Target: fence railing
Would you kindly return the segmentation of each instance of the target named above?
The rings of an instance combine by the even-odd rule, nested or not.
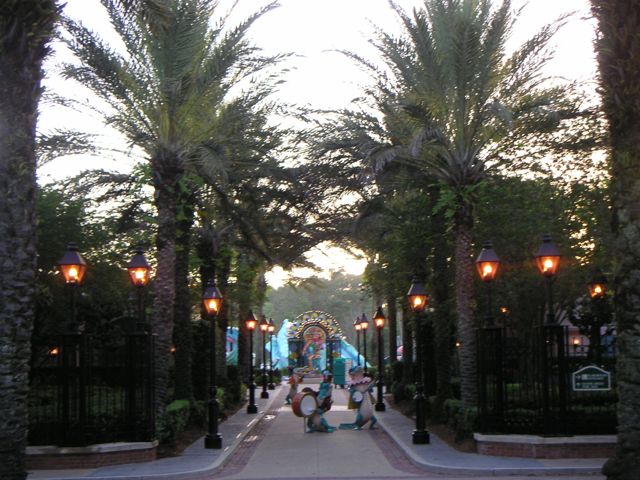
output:
[[[574,374],[591,365],[586,354],[577,354],[568,343],[567,327],[555,325],[534,328],[528,335],[516,335],[500,327],[489,327],[478,330],[479,425],[482,433],[510,433],[551,435],[602,434],[614,434],[616,430],[615,357],[606,355],[601,357],[599,365],[591,367],[598,382],[608,377],[610,388],[590,388],[588,383],[574,384]]]
[[[152,334],[141,332],[128,334],[118,339],[87,334],[67,334],[46,345],[33,345],[33,365],[30,375],[29,414],[29,445],[79,446],[120,441],[151,441],[155,436],[154,403],[154,342]]]

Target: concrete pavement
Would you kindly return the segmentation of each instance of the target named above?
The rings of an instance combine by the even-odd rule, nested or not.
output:
[[[430,445],[415,445],[411,444],[412,421],[389,407],[386,412],[376,412],[381,429],[360,431],[338,430],[332,433],[305,433],[303,419],[296,417],[284,403],[287,387],[283,385],[270,392],[270,399],[257,399],[258,415],[248,415],[244,407],[218,427],[223,437],[223,450],[206,450],[201,438],[179,456],[145,463],[111,466],[81,470],[38,470],[29,473],[28,480],[148,480],[224,478],[231,480],[281,478],[349,478],[353,480],[360,478],[445,478],[474,476],[478,480],[482,477],[509,476],[514,480],[519,476],[562,476],[565,480],[588,477],[592,479],[600,478],[600,468],[606,459],[568,459],[554,460],[489,456],[457,452],[432,433]],[[334,406],[325,416],[331,425],[353,421],[355,413],[346,408],[347,398],[346,391],[339,389],[333,392]]]

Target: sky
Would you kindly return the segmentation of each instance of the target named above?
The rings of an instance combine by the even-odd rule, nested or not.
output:
[[[400,32],[400,25],[386,0],[280,0],[280,7],[268,13],[256,22],[250,33],[251,39],[267,53],[290,52],[296,55],[288,62],[291,69],[277,94],[286,103],[326,108],[346,107],[359,93],[359,87],[368,80],[354,64],[334,50],[349,50],[371,59],[375,59],[375,52],[368,42],[372,35],[374,25],[390,32]],[[513,37],[512,48],[522,43],[541,27],[563,14],[575,12],[555,38],[556,53],[546,73],[569,79],[592,80],[596,71],[593,52],[594,22],[590,16],[588,0],[511,0],[515,9],[523,7]],[[47,183],[76,174],[87,168],[101,168],[121,171],[130,169],[133,160],[126,154],[128,147],[121,139],[108,136],[102,141],[125,152],[114,157],[59,159],[41,168],[39,172],[39,182]],[[104,35],[106,40],[110,40],[106,16],[98,0],[66,0],[65,13]],[[73,115],[54,108],[43,106],[40,117],[40,129],[47,130],[60,126],[82,128],[96,132],[104,132],[104,126],[96,118],[78,114]],[[337,269],[356,274],[361,273],[367,263],[342,251],[325,247],[310,253],[312,261],[319,265],[326,276]],[[86,99],[88,93],[56,76],[55,71],[60,62],[69,60],[66,51],[55,47],[54,54],[45,66],[49,75],[44,87],[59,94]],[[240,0],[228,19],[231,26],[269,2],[259,0]],[[287,275],[277,269],[269,275],[268,282],[275,287],[281,285]],[[395,0],[407,12],[423,4],[422,0]],[[220,13],[227,12],[232,4],[232,0],[219,0]],[[306,277],[310,271],[297,273]]]

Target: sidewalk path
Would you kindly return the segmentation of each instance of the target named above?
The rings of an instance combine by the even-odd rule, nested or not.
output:
[[[249,415],[244,407],[220,425],[219,430],[223,437],[223,450],[205,450],[203,439],[199,439],[180,456],[143,463],[112,466],[80,470],[42,470],[30,472],[27,480],[204,480],[220,478],[224,480],[294,479],[335,480],[416,479],[481,480],[504,476],[511,480],[530,480],[532,475],[543,476],[544,480],[601,480],[600,469],[605,459],[575,459],[549,460],[488,456],[458,452],[432,434],[430,445],[412,445],[411,434],[414,422],[389,407],[386,412],[376,412],[381,428],[360,431],[340,430],[330,433],[305,433],[304,421],[292,413],[290,406],[284,404],[287,387],[283,385],[270,392],[270,399],[257,399],[259,414]],[[324,416],[334,426],[354,420],[355,412],[347,409],[347,392],[341,389],[333,390],[334,407]],[[317,390],[317,384],[310,386]]]
[[[336,478],[361,479],[424,478],[424,472],[410,463],[387,434],[382,429],[357,431],[349,430],[337,430],[331,433],[305,433],[305,421],[294,415],[289,405],[273,405],[273,409],[261,422],[269,425],[255,436],[259,444],[247,462],[243,457],[239,462],[232,457],[228,466],[215,477],[227,480],[271,479]],[[347,395],[345,390],[334,390],[332,397],[334,402],[331,410],[324,415],[330,425],[337,426],[341,423],[354,422],[355,412],[347,409]]]

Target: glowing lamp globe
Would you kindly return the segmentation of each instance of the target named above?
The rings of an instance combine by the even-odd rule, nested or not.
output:
[[[143,287],[148,284],[151,268],[144,255],[144,250],[140,247],[136,247],[134,250],[134,255],[130,262],[128,263],[127,268],[132,285],[136,287]]]
[[[409,290],[407,294],[409,305],[413,312],[418,313],[423,312],[427,305],[427,296],[426,291],[424,287],[417,277],[413,277],[411,285]]]
[[[78,251],[77,243],[71,242],[67,246],[67,250],[61,259],[59,260],[58,265],[62,273],[66,283],[69,285],[78,285],[82,283],[86,270],[86,262],[82,256]]]
[[[598,273],[594,279],[590,282],[587,285],[590,297],[593,299],[601,299],[605,297],[606,293],[606,288],[607,280],[602,273]]]
[[[535,255],[537,266],[542,275],[546,277],[552,277],[556,275],[560,258],[560,252],[552,242],[550,235],[544,235],[542,243]]]
[[[258,322],[255,316],[251,310],[250,309],[248,315],[245,321],[245,325],[248,330],[251,331],[255,330],[256,327]]]
[[[385,317],[381,306],[378,306],[378,307],[374,315],[373,319],[375,326],[377,329],[381,329],[384,327],[385,321]]]
[[[219,313],[223,298],[219,290],[213,281],[209,280],[202,297],[203,305],[208,315],[216,315]]]
[[[476,261],[476,267],[481,279],[485,282],[490,282],[494,280],[501,261],[494,250],[493,250],[491,242],[487,241],[483,245],[482,249]]]

